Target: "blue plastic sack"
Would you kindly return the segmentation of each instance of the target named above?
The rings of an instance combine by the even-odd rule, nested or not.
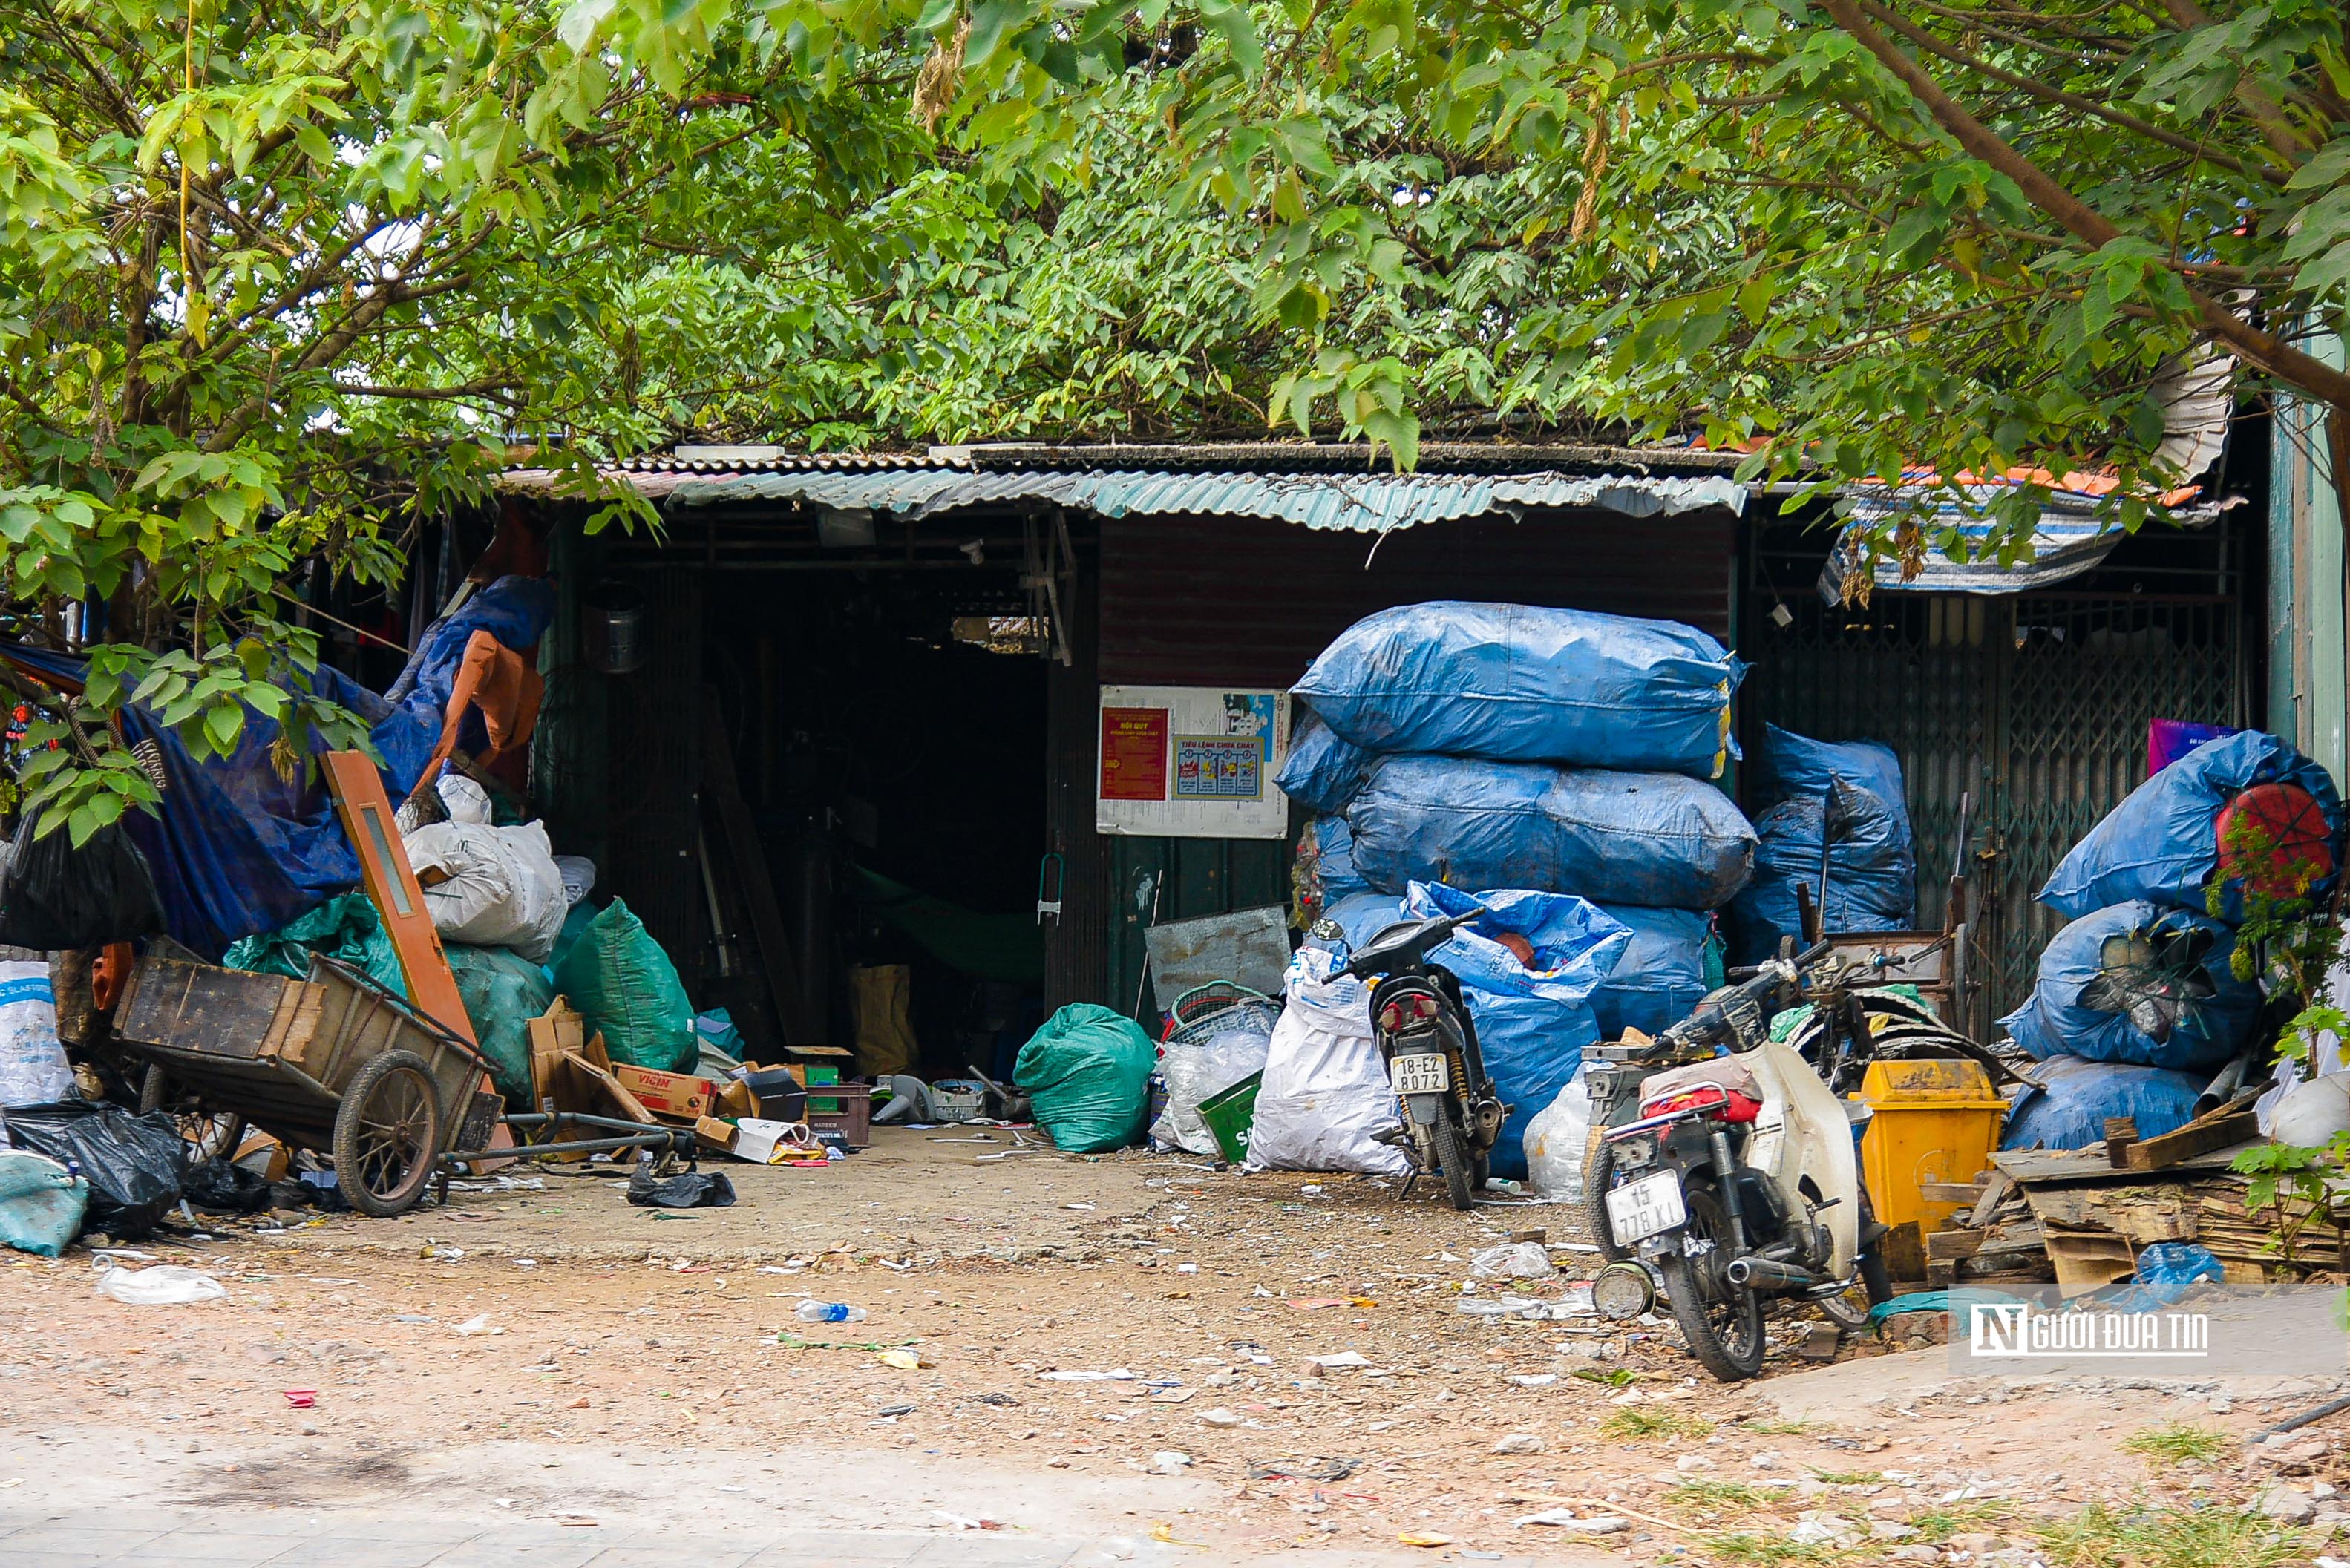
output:
[[[1898,758],[1889,747],[1873,741],[1822,742],[1766,722],[1764,745],[1756,780],[1763,799],[1773,803],[1802,798],[1824,799],[1837,778],[1877,795],[1894,819],[1899,842],[1914,850],[1914,836],[1906,802],[1906,786]]]
[[[2207,887],[2218,867],[2217,816],[2238,794],[2256,784],[2280,782],[2306,789],[2323,810],[2338,855],[2345,820],[2340,798],[2326,771],[2275,735],[2247,730],[2199,746],[2139,785],[2070,851],[2037,895],[2039,901],[2071,919],[2137,898],[2198,912],[2207,909]],[[2231,885],[2226,898],[2227,919],[2241,919],[2240,891]]]
[[[1300,706],[1293,726],[1289,750],[1274,782],[1290,799],[1317,813],[1341,813],[1360,787],[1375,758],[1373,754],[1340,738],[1308,708]]]
[[[2079,1149],[2101,1144],[2107,1117],[2130,1116],[2145,1139],[2176,1130],[2193,1118],[2195,1103],[2208,1077],[2160,1068],[2060,1057],[2041,1063],[2030,1075],[2037,1082],[2012,1107],[2002,1143],[2002,1149]]]
[[[1358,621],[1324,650],[1294,690],[1341,739],[1374,752],[1436,753],[1718,777],[1737,749],[1730,732],[1730,699],[1744,669],[1712,637],[1688,626],[1562,608],[1441,601],[1389,608]]]
[[[2058,1055],[2210,1074],[2229,1062],[2244,1044],[2262,1002],[2258,986],[2236,979],[2229,963],[2236,938],[2228,927],[2205,916],[2137,900],[2094,912],[2064,927],[2043,951],[2033,992],[2022,1007],[2001,1021],[2017,1044],[2043,1062]]]
[[[1688,1015],[1719,979],[1710,981],[1706,946],[1712,940],[1709,917],[1701,912],[1617,905],[1603,907],[1603,912],[1629,929],[1632,938],[1608,976],[1592,993],[1591,1003],[1603,1039],[1617,1039],[1632,1028],[1654,1036]]]
[[[1751,965],[1775,954],[1782,937],[1802,938],[1798,888],[1806,888],[1819,901],[1823,853],[1827,862],[1827,890],[1823,910],[1823,931],[1842,932],[1908,929],[1913,924],[1916,880],[1914,860],[1903,826],[1876,793],[1835,778],[1825,798],[1806,795],[1774,805],[1758,820],[1753,877],[1732,902],[1731,912],[1736,961]]]
[[[1401,895],[1411,881],[1572,893],[1601,904],[1708,909],[1728,901],[1747,880],[1755,846],[1753,829],[1726,795],[1711,784],[1674,774],[1565,770],[1541,763],[1489,762],[1405,753],[1380,759],[1349,810],[1357,868],[1372,889]]]
[[[0,1245],[44,1258],[57,1258],[80,1231],[88,1201],[88,1182],[81,1177],[71,1174],[62,1163],[38,1153],[0,1147]]]
[[[1509,1113],[1490,1157],[1493,1174],[1515,1179],[1527,1176],[1523,1137],[1527,1122],[1554,1101],[1580,1064],[1584,1048],[1601,1038],[1589,998],[1617,963],[1632,939],[1630,931],[1581,898],[1521,890],[1493,890],[1472,896],[1445,886],[1414,883],[1405,901],[1409,919],[1428,919],[1458,914],[1482,904],[1491,912],[1464,926],[1430,956],[1460,979],[1486,1066]],[[1530,966],[1495,939],[1506,932],[1523,937],[1534,950]]]
[[[1363,948],[1381,931],[1407,918],[1404,900],[1398,897],[1365,891],[1331,901],[1323,916],[1339,928],[1346,946],[1349,951]],[[1317,942],[1310,945],[1328,945]]]

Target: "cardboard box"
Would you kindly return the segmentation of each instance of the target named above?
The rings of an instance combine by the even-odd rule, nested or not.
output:
[[[715,1082],[703,1077],[668,1074],[615,1062],[610,1069],[614,1078],[650,1111],[659,1117],[691,1123],[711,1113],[717,1103],[719,1090]]]
[[[736,1125],[736,1135],[732,1151],[736,1157],[756,1163],[771,1163],[780,1151],[795,1154],[804,1152],[784,1141],[798,1124],[749,1117]]]
[[[705,1151],[716,1153],[733,1153],[738,1140],[738,1129],[733,1123],[705,1115],[696,1120],[695,1128],[698,1142]]]

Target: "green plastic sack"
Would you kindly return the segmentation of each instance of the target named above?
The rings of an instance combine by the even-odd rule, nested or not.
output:
[[[1049,1017],[1019,1052],[1014,1069],[1015,1083],[1032,1096],[1035,1118],[1062,1150],[1093,1152],[1124,1147],[1140,1140],[1148,1111],[1149,1081],[1156,1058],[1156,1047],[1136,1022],[1105,1006],[1080,1003],[1065,1006]]]
[[[693,1024],[695,1011],[669,957],[621,899],[616,898],[592,919],[576,942],[560,957],[554,972],[556,987],[583,1016],[589,1033],[600,1032],[611,1060],[667,1073],[692,1073],[700,1058]]]
[[[309,971],[309,954],[319,951],[358,969],[403,999],[408,994],[396,950],[373,903],[364,892],[354,892],[326,902],[275,931],[245,937],[229,946],[222,961],[226,968],[306,979]]]
[[[443,949],[482,1054],[491,1062],[496,1088],[512,1105],[535,1110],[527,1020],[546,1014],[556,994],[544,970],[509,949],[449,943]]]
[[[80,1231],[88,1199],[88,1182],[56,1160],[27,1150],[0,1149],[0,1245],[45,1258],[57,1258]]]

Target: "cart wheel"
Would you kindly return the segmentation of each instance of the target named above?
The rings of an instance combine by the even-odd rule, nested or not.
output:
[[[390,1218],[405,1212],[420,1199],[433,1177],[442,1138],[442,1116],[435,1085],[424,1060],[412,1051],[392,1050],[372,1058],[358,1072],[345,1090],[333,1128],[332,1148],[340,1189],[355,1209],[372,1217]]]
[[[244,1117],[235,1114],[190,1111],[178,1116],[179,1129],[185,1149],[186,1162],[192,1169],[214,1158],[232,1158],[244,1138],[247,1125]]]

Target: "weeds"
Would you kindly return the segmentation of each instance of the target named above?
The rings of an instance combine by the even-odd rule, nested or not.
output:
[[[1933,1505],[1911,1514],[1906,1521],[1919,1532],[1918,1538],[1923,1543],[1942,1544],[1958,1533],[1976,1532],[2002,1521],[2011,1512],[2009,1505],[1992,1501],[1971,1501]]]
[[[1619,1390],[1631,1386],[1639,1381],[1640,1374],[1628,1368],[1617,1367],[1604,1371],[1587,1368],[1575,1370],[1571,1376],[1576,1378]]]
[[[1770,1506],[1776,1500],[1763,1489],[1740,1482],[1708,1480],[1690,1480],[1678,1484],[1666,1493],[1664,1501],[1669,1505],[1700,1511],[1732,1509],[1745,1510]]]
[[[1814,1435],[1825,1429],[1815,1423],[1801,1418],[1778,1418],[1763,1420],[1751,1420],[1738,1424],[1738,1429],[1742,1432],[1762,1436],[1798,1436]]]
[[[2190,1509],[2163,1506],[2119,1510],[2094,1503],[2070,1520],[2040,1528],[2039,1541],[2053,1568],[2099,1568],[2126,1562],[2138,1568],[2274,1568],[2309,1557],[2300,1532],[2228,1508]]]
[[[2126,1450],[2170,1464],[2219,1459],[2227,1453],[2231,1444],[2227,1434],[2219,1428],[2176,1421],[2136,1433],[2121,1445]]]
[[[1659,1406],[1628,1406],[1613,1411],[1599,1426],[1601,1436],[1618,1440],[1640,1440],[1676,1437],[1695,1438],[1706,1436],[1713,1428],[1710,1422]]]
[[[1710,1556],[1721,1563],[1760,1565],[1763,1568],[1780,1568],[1783,1565],[1839,1563],[1852,1558],[1852,1550],[1825,1543],[1798,1543],[1781,1536],[1734,1532],[1702,1536],[1700,1542]]]
[[[1825,1484],[1836,1486],[1865,1486],[1883,1484],[1887,1479],[1880,1472],[1872,1470],[1846,1472],[1814,1469],[1811,1473],[1818,1480]]]

